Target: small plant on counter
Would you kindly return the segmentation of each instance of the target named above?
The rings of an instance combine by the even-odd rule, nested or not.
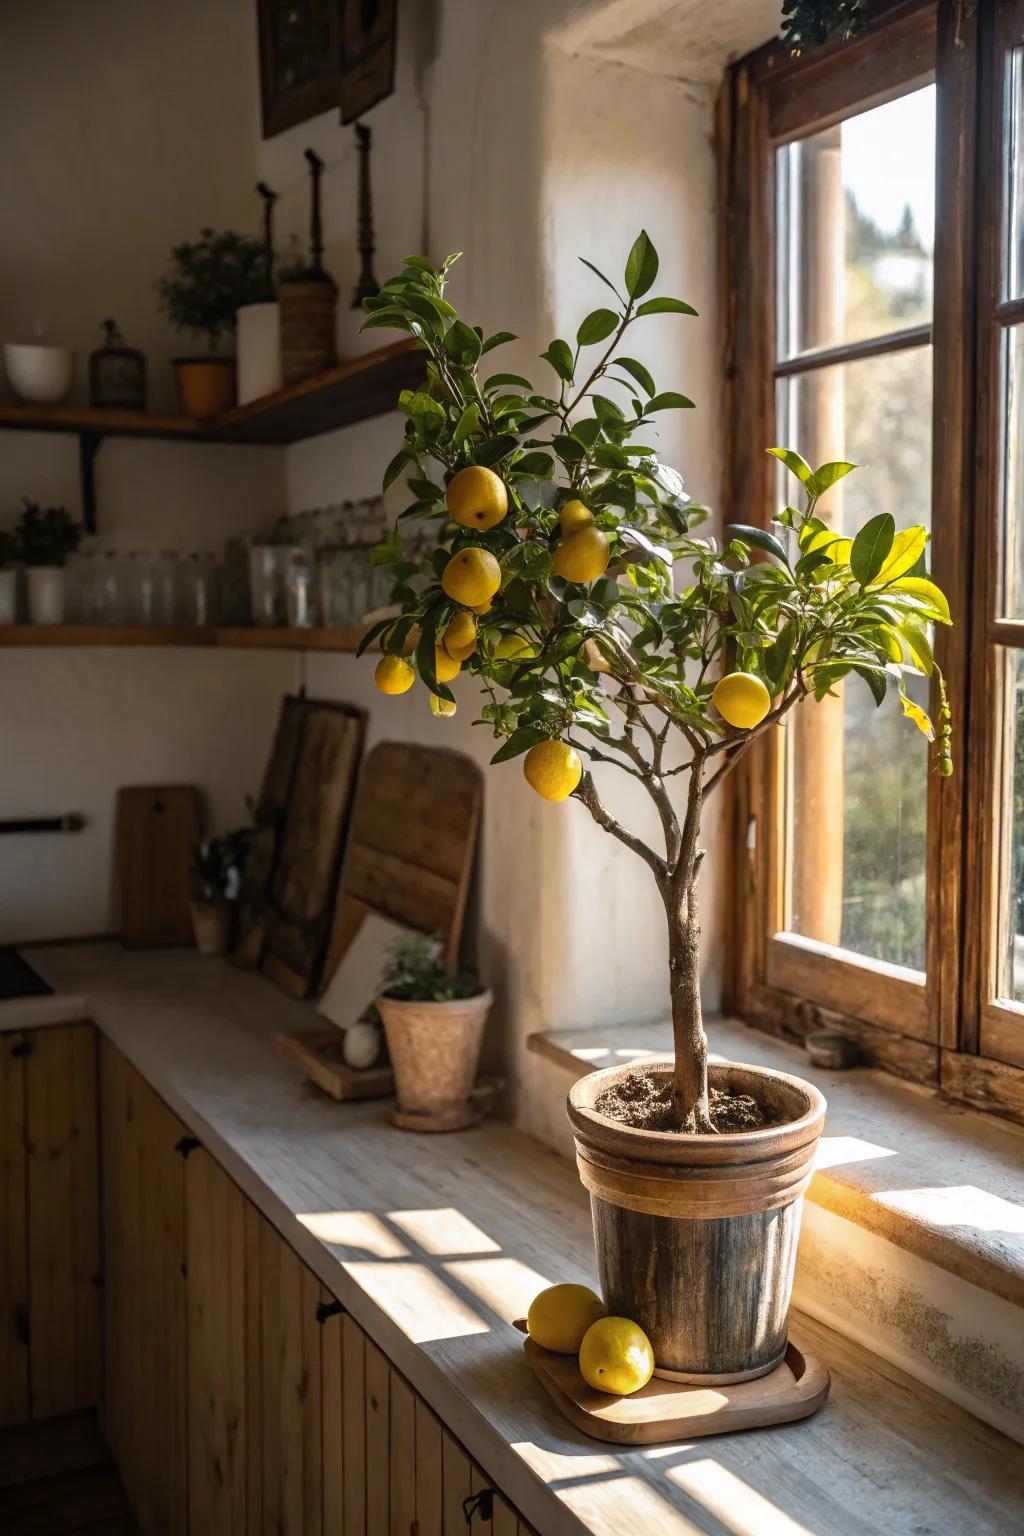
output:
[[[82,527],[63,506],[42,507],[36,502],[23,497],[23,508],[14,537],[15,557],[29,567],[59,568],[64,566],[69,555],[77,549],[82,536]]]
[[[419,934],[408,934],[397,939],[391,949],[379,989],[383,996],[403,1001],[426,1002],[443,1002],[475,996],[483,990],[474,972],[464,970],[453,975],[441,962],[436,941]]]
[[[190,871],[200,900],[210,905],[237,900],[240,889],[253,831],[249,826],[226,833],[221,837],[204,839],[193,847]]]
[[[406,1130],[442,1131],[459,1129],[476,1123],[481,1116],[471,1102],[485,1023],[493,997],[471,970],[452,972],[443,964],[436,941],[412,932],[394,941],[376,999],[395,1076],[397,1104],[393,1123]]]

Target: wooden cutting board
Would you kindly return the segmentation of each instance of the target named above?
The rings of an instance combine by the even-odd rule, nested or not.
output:
[[[120,911],[120,930],[124,946],[136,948],[192,944],[193,938],[189,904],[189,868],[192,848],[201,836],[200,796],[196,786],[123,786],[118,792],[116,817],[115,865]]]

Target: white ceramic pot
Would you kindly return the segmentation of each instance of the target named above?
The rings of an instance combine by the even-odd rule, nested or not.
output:
[[[276,301],[243,306],[237,312],[237,398],[240,406],[281,389],[280,308]]]
[[[46,345],[6,343],[4,349],[5,369],[9,383],[21,400],[27,403],[56,404],[65,398],[71,386],[74,360],[74,354],[70,349]]]
[[[17,621],[17,570],[13,568],[0,569],[0,626],[7,626],[14,625]]]
[[[39,625],[59,625],[63,622],[65,602],[65,573],[63,568],[38,566],[28,568],[29,611],[31,623]]]

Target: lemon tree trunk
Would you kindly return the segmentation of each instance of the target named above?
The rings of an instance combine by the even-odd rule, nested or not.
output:
[[[707,1070],[708,1041],[703,1027],[700,990],[700,927],[697,908],[696,890],[699,859],[695,859],[696,866],[681,888],[677,876],[663,891],[668,922],[670,982],[674,1053],[674,1094],[677,1125],[685,1131],[707,1133],[713,1131],[709,1113]]]

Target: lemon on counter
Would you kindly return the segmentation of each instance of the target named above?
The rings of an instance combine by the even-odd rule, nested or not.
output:
[[[651,1380],[655,1365],[652,1347],[646,1335],[638,1325],[625,1318],[606,1315],[594,1322],[586,1332],[579,1349],[580,1371],[588,1385],[596,1390],[616,1395],[629,1395],[641,1389]]]
[[[579,1284],[564,1283],[549,1287],[536,1297],[529,1308],[527,1327],[530,1338],[543,1348],[562,1354],[576,1354],[588,1330],[595,1321],[606,1316],[607,1309],[599,1297],[587,1287]]]

